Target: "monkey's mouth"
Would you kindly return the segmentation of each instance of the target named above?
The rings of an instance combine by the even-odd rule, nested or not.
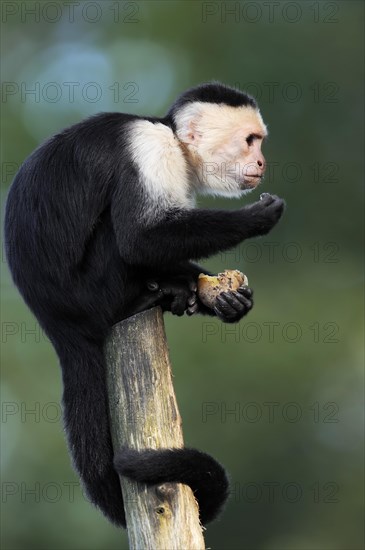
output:
[[[263,177],[262,175],[245,175],[243,180],[239,186],[243,189],[251,189],[255,187],[259,184]]]

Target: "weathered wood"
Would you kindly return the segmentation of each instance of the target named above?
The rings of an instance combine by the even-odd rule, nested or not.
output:
[[[108,391],[113,443],[114,449],[126,446],[134,449],[183,447],[183,439],[181,422],[173,387],[162,312],[158,306],[122,321],[113,327],[105,348],[107,363]],[[186,549],[193,550],[205,548],[196,502],[190,488],[184,485],[167,483],[159,486],[148,486],[130,481],[120,476],[126,516],[130,548],[141,550],[182,550]]]

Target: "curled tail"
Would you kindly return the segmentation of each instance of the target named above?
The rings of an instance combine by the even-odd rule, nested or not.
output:
[[[224,469],[217,461],[207,454],[194,449],[184,448],[180,449],[164,449],[158,450],[148,449],[141,451],[122,449],[117,453],[114,461],[115,467],[120,474],[136,481],[153,485],[168,482],[182,483],[190,486],[198,502],[201,523],[205,524],[213,520],[220,512],[228,496],[228,480]]]
[[[65,426],[75,469],[78,471],[88,496],[112,523],[125,527],[125,515],[118,473],[136,481],[149,484],[158,484],[166,482],[175,482],[187,484],[191,487],[198,502],[201,522],[205,524],[214,519],[220,511],[228,495],[228,480],[223,467],[209,455],[193,449],[170,449],[137,451],[129,449],[118,450],[114,457],[110,431],[103,349],[85,342],[83,347],[67,355],[60,353],[63,370],[64,393],[63,398]]]

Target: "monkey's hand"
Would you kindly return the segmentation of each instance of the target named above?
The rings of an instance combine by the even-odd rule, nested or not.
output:
[[[246,286],[241,286],[235,291],[229,291],[219,294],[215,300],[214,311],[217,317],[226,323],[234,323],[239,321],[253,308],[253,290]]]
[[[259,236],[267,234],[279,221],[284,211],[285,205],[285,201],[277,196],[264,193],[260,195],[260,200],[250,205],[246,206],[241,209],[247,216],[246,224],[247,222],[248,234],[249,237]]]
[[[234,323],[239,321],[253,308],[253,290],[246,286],[241,286],[235,291],[229,291],[220,293],[216,299],[214,304],[214,308],[210,309],[201,302],[196,292],[196,290],[188,300],[187,315],[202,314],[206,314],[212,316],[216,316],[222,321],[226,323]]]

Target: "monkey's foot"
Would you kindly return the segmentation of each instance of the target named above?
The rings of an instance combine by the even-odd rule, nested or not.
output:
[[[160,305],[164,311],[170,311],[173,315],[182,316],[189,307],[192,302],[194,302],[196,293],[192,288],[191,284],[187,280],[175,278],[177,279],[170,282],[171,281],[149,281],[147,285],[150,292],[156,297],[155,305]]]

